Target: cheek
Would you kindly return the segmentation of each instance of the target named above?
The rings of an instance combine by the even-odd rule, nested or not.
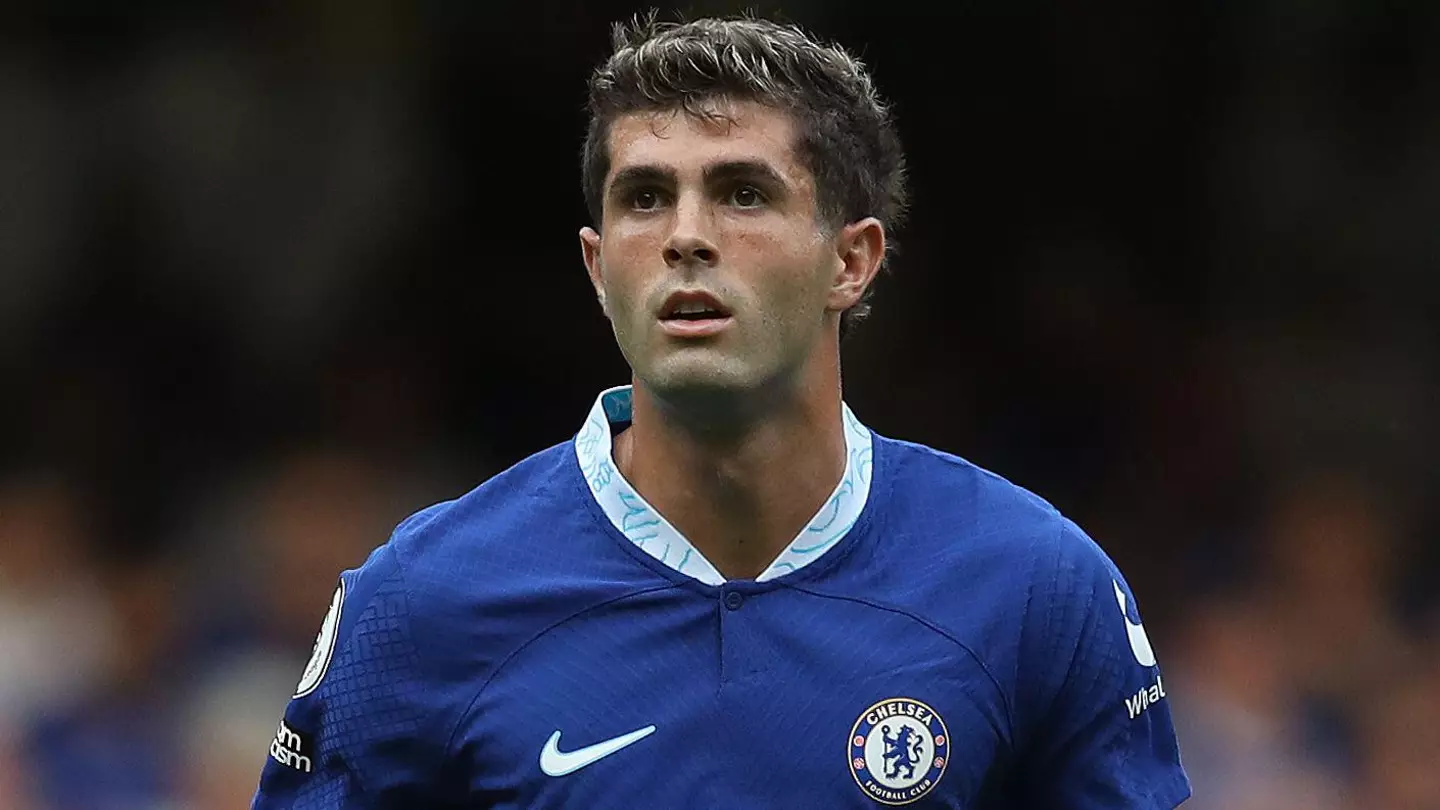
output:
[[[798,246],[791,244],[789,251],[782,252],[778,249],[770,255],[783,256],[782,260],[770,263],[771,271],[760,281],[767,289],[767,298],[776,304],[772,309],[787,320],[806,322],[817,319],[828,303],[833,279],[831,270],[818,250],[812,249],[810,245]],[[783,302],[783,310],[778,308]]]
[[[814,268],[800,265],[794,271],[770,273],[753,288],[767,332],[777,336],[786,335],[785,342],[802,339],[802,335],[812,333],[822,323],[827,301],[827,288],[817,284],[814,277]]]
[[[617,233],[606,240],[600,252],[600,262],[605,280],[605,287],[615,291],[634,284],[635,270],[638,265],[639,252],[637,251],[634,239],[627,239]]]
[[[633,240],[617,240],[607,243],[602,253],[602,277],[607,298],[612,308],[612,314],[628,310],[635,305],[635,299],[643,293],[644,276],[639,252],[635,248]]]

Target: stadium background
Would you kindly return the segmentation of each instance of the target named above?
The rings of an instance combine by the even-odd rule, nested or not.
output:
[[[452,0],[295,0],[284,2],[20,0],[0,12],[0,800],[8,810],[244,807],[341,568],[353,566],[410,510],[456,495],[522,456],[570,436],[599,388],[625,381],[625,368],[583,278],[575,230],[585,223],[577,167],[585,73],[606,51],[608,22],[634,10],[625,4],[566,0],[496,6]],[[874,313],[845,349],[848,401],[873,428],[961,454],[1047,496],[1090,530],[1129,574],[1159,654],[1197,796],[1190,808],[1440,808],[1440,633],[1436,543],[1437,262],[1440,248],[1440,4],[1372,2],[922,4],[795,0],[785,14],[860,51],[895,106],[911,158],[915,205],[893,273],[881,279]],[[729,3],[699,2],[692,13],[735,11]]]

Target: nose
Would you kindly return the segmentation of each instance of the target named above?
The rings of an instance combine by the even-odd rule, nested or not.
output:
[[[673,268],[685,265],[693,265],[714,266],[718,258],[718,254],[712,245],[705,239],[696,237],[672,237],[667,243],[663,253],[667,265]]]
[[[710,233],[711,223],[702,201],[694,199],[694,195],[685,195],[691,199],[681,198],[674,210],[672,229],[662,249],[665,262],[671,268],[689,265],[714,266],[719,260],[718,250]]]

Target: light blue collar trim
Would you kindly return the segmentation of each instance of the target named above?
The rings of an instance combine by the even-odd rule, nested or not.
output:
[[[632,386],[620,386],[601,392],[574,441],[577,459],[592,495],[612,523],[629,540],[656,559],[679,572],[710,585],[722,585],[726,579],[690,542],[639,495],[613,464],[611,424],[631,421]],[[872,467],[872,437],[847,406],[842,406],[847,458],[844,474],[830,497],[802,531],[756,580],[765,581],[796,571],[817,560],[848,532],[860,515],[868,499]]]

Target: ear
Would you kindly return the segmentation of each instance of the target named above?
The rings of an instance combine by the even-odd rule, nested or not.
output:
[[[837,269],[831,285],[828,308],[836,312],[842,312],[854,306],[859,302],[879,271],[885,254],[886,240],[883,224],[875,217],[868,217],[844,226],[836,236]]]
[[[600,257],[601,235],[591,227],[585,226],[580,230],[579,235],[582,251],[582,257],[590,280],[603,310],[608,314],[605,304],[606,299]]]

